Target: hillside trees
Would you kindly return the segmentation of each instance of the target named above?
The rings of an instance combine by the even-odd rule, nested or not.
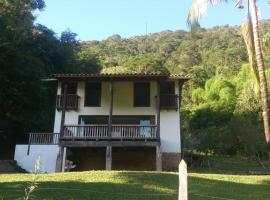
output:
[[[32,13],[35,10],[40,10],[44,9],[45,3],[41,0],[0,0],[0,27],[1,31],[0,36],[0,147],[1,145],[0,157],[5,158],[12,155],[12,150],[16,141],[20,142],[26,132],[38,130],[43,131],[52,130],[54,109],[55,93],[55,87],[54,83],[44,82],[40,79],[48,77],[48,75],[54,73],[83,71],[83,59],[80,59],[80,64],[77,60],[79,48],[79,44],[76,39],[76,35],[68,31],[64,32],[59,39],[53,31],[42,25],[34,25],[34,17]],[[87,71],[98,71],[97,64],[94,59],[87,59],[88,63],[93,62],[87,66]]]
[[[254,69],[255,77],[258,77],[259,86],[261,102],[262,114],[263,118],[264,130],[266,143],[270,145],[270,121],[268,99],[267,81],[265,75],[265,68],[262,49],[261,44],[261,39],[259,33],[259,25],[257,9],[256,0],[247,0],[248,7],[247,12],[248,18],[247,24],[250,28],[244,35],[247,45],[248,52],[250,59],[250,63],[253,69],[257,68],[257,71]],[[187,20],[191,27],[199,26],[199,22],[200,18],[206,15],[208,6],[210,5],[216,5],[224,1],[222,0],[217,0],[213,1],[209,0],[194,0],[189,12]],[[241,9],[244,8],[242,0],[238,0],[236,6]]]

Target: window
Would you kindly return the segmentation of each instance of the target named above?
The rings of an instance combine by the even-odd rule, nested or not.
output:
[[[161,82],[160,87],[160,94],[175,94],[175,83],[173,82]]]
[[[150,86],[149,82],[137,82],[139,83],[134,83],[134,106],[137,107],[149,107],[150,105]]]
[[[161,82],[160,87],[160,108],[163,109],[177,109],[178,107],[178,95],[175,94],[175,82],[171,82],[167,81],[169,82]]]
[[[77,92],[77,82],[68,82],[67,85],[67,94],[76,94]],[[64,94],[64,87],[65,83],[62,83],[61,88],[61,94]]]
[[[97,82],[87,82],[85,86],[85,106],[93,107],[97,107],[101,106],[101,83]]]

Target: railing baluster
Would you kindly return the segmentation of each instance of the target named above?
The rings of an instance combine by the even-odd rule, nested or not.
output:
[[[68,109],[75,109],[75,111],[78,107],[78,100],[79,98],[77,94],[67,94],[66,103]],[[63,103],[64,97],[63,99],[64,95],[62,93],[61,95],[57,95],[56,102],[56,108],[58,109],[62,109],[63,107]]]
[[[142,139],[146,138],[153,139],[157,139],[157,125],[112,125],[112,137],[118,139]],[[63,138],[66,139],[72,139],[72,140],[76,138],[81,139],[104,139],[108,137],[108,125],[100,125],[94,124],[92,125],[65,125],[64,127]],[[40,134],[29,134],[29,142],[32,143],[42,144],[47,143],[56,143],[59,139],[54,139],[54,136],[45,134],[44,135]]]

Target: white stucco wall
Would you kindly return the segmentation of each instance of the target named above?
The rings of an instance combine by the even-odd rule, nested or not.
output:
[[[152,115],[156,116],[157,111],[156,106],[157,83],[153,81],[150,84],[150,107],[133,107],[133,82],[129,81],[125,82],[121,81],[122,82],[114,82],[113,112],[113,115]],[[174,110],[161,111],[161,134],[160,132],[161,140],[161,144],[162,152],[180,152],[180,128],[179,115],[178,111]],[[101,107],[84,107],[84,96],[85,82],[81,81],[78,83],[77,94],[81,97],[79,98],[78,107],[79,107],[77,111],[67,111],[65,117],[65,124],[70,125],[74,124],[78,124],[79,115],[109,115],[109,82],[102,82],[101,97]],[[61,116],[61,111],[56,110],[55,115],[54,132],[59,134],[60,130]],[[61,95],[61,83],[59,83],[57,93]],[[175,80],[175,91],[178,95],[178,85]]]
[[[58,145],[31,145],[30,147],[30,151],[29,155],[27,155],[28,145],[16,145],[15,151],[14,160],[16,160],[18,165],[24,169],[29,172],[34,172],[35,170],[35,165],[36,161],[40,156],[41,164],[41,168],[40,172],[42,173],[51,172],[55,172],[56,166],[56,161],[58,149]]]
[[[176,153],[180,153],[181,149],[180,134],[180,119],[179,110],[161,110],[160,117],[160,129],[161,147],[161,151],[170,153],[171,152]],[[179,94],[178,85],[176,81],[175,82],[175,94]]]
[[[180,152],[180,129],[179,116],[178,112],[174,111],[161,111],[160,120],[160,129],[161,147],[161,151],[164,152],[172,152],[176,153]]]

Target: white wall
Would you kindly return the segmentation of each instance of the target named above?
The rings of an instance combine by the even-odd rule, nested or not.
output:
[[[160,126],[161,150],[163,152],[172,152],[176,153],[180,152],[180,132],[179,115],[177,110],[177,112],[175,111],[161,111],[160,120],[161,123]]]
[[[168,152],[180,153],[181,149],[180,134],[180,121],[179,110],[161,110],[160,117],[160,129],[161,147],[161,151],[170,153]],[[176,80],[175,83],[175,94],[179,94],[178,85]]]
[[[113,114],[114,115],[152,115],[156,116],[157,111],[156,106],[157,83],[153,81],[150,84],[150,107],[133,107],[133,82],[129,81],[122,81],[120,82],[114,82]],[[161,132],[160,132],[162,152],[180,152],[180,127],[179,112],[175,110],[161,111]],[[80,97],[77,111],[67,111],[65,117],[65,124],[70,125],[74,124],[78,124],[79,115],[109,115],[109,82],[102,82],[101,107],[84,107],[84,96],[85,82],[81,81],[78,84],[77,93]],[[56,110],[55,116],[54,133],[60,133],[61,111]],[[176,80],[175,83],[175,93],[178,94],[178,85]],[[61,94],[61,84],[59,82],[57,94]]]
[[[16,145],[15,152],[14,160],[16,160],[18,165],[24,169],[29,172],[34,172],[35,170],[35,165],[36,161],[40,156],[41,164],[41,168],[40,172],[42,173],[49,172],[55,172],[56,166],[56,161],[58,149],[58,145],[31,145],[30,147],[30,151],[29,155],[27,155],[28,145]]]

